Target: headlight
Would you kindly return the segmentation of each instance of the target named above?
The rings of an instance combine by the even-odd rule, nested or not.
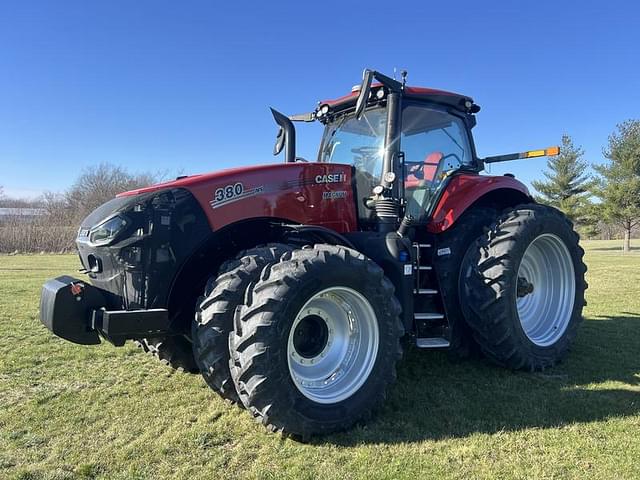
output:
[[[94,245],[99,246],[108,244],[115,238],[117,234],[121,232],[127,224],[127,222],[122,216],[116,216],[109,219],[96,227],[91,229],[89,235],[89,242]]]

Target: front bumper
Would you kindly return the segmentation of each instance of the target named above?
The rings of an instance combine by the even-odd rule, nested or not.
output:
[[[43,324],[56,335],[71,342],[84,345],[100,344],[100,336],[119,347],[128,339],[173,335],[170,327],[169,317],[167,309],[133,310],[106,310],[108,293],[81,280],[68,276],[61,276],[46,282],[42,289],[40,305],[40,317]]]

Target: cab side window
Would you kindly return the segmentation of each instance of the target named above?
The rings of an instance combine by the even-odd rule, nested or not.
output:
[[[470,147],[462,120],[447,113],[418,106],[407,106],[403,112],[403,128],[401,140],[401,148],[405,155],[405,161],[409,163],[418,163],[424,161],[431,153],[441,153],[445,163],[443,170],[445,171],[465,165],[469,165],[473,163]]]
[[[446,174],[474,162],[465,126],[462,120],[448,113],[420,106],[408,105],[403,112],[401,142],[401,148],[405,157],[405,190],[408,212],[416,219],[424,218],[429,202]]]

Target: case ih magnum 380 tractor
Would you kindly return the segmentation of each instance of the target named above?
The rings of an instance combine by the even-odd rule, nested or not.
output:
[[[56,335],[81,345],[99,344],[101,337],[119,346],[129,338],[174,367],[201,372],[209,386],[225,398],[242,405],[265,426],[304,437],[343,429],[368,418],[381,403],[395,378],[405,336],[420,348],[442,348],[464,356],[475,349],[507,369],[542,370],[566,356],[580,323],[585,291],[583,252],[570,222],[557,210],[536,203],[524,185],[511,176],[480,176],[486,163],[557,154],[558,148],[485,158],[477,157],[471,133],[479,107],[468,97],[438,90],[406,86],[404,71],[401,82],[367,69],[361,85],[344,97],[319,103],[314,112],[290,117],[272,111],[280,127],[274,153],[285,152],[286,162],[184,177],[171,182],[122,193],[87,216],[78,232],[77,245],[87,281],[62,276],[44,284],[41,301],[41,321]],[[325,124],[317,162],[296,158],[294,120]]]

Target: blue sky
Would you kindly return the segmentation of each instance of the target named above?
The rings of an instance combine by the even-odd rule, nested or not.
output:
[[[319,99],[341,96],[359,81],[365,66],[392,73],[394,67],[409,70],[409,84],[441,88],[471,95],[482,107],[474,134],[480,156],[554,145],[565,131],[585,148],[587,161],[600,162],[607,137],[619,121],[640,117],[640,3],[627,1],[435,2],[305,2],[123,1],[54,1],[6,0],[0,3],[0,183],[7,193],[23,196],[65,189],[84,166],[106,161],[138,171],[203,172],[230,166],[280,161],[270,155],[276,130],[267,106],[291,113],[311,110]],[[541,174],[545,160],[528,160],[493,167],[492,173],[513,172],[527,183]],[[321,131],[314,125],[299,131],[299,154],[313,158]]]

